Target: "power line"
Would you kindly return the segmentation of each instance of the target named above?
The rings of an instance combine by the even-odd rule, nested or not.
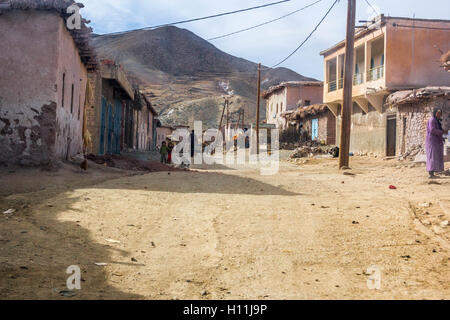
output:
[[[247,31],[266,25],[277,21],[290,16],[301,11],[306,9],[324,0],[319,0],[315,2],[304,7],[287,14],[275,19],[256,25],[230,33],[220,36],[214,37],[206,40],[211,41],[226,37],[240,33]]]
[[[340,0],[335,0],[333,4],[320,21],[313,30],[301,44],[290,54],[284,59],[278,63],[271,67],[272,68],[274,68],[280,65],[286,61],[296,53],[311,37],[322,23],[332,10],[335,6]]]
[[[274,2],[266,4],[248,8],[217,14],[203,17],[185,20],[180,21],[176,22],[153,26],[124,31],[120,32],[108,33],[102,35],[116,35],[134,31],[153,29],[163,27],[177,25],[192,22],[209,19],[238,13],[254,10],[271,6],[292,1],[293,0],[281,0],[283,1]]]
[[[378,15],[380,14],[368,0],[365,0],[367,4],[371,7],[375,14]]]

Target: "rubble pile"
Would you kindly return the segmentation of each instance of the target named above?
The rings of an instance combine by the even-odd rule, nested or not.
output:
[[[329,146],[320,146],[320,143],[319,146],[305,145],[298,148],[290,155],[290,159],[309,158],[311,158],[315,156],[328,155],[331,157],[337,157],[338,148],[337,147]]]
[[[418,155],[422,155],[425,154],[425,151],[422,145],[415,145],[409,150],[403,154],[399,157],[399,160],[403,160],[414,161]]]

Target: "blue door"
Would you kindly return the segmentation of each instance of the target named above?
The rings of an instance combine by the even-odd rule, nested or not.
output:
[[[107,128],[108,132],[107,150],[107,154],[112,154],[113,148],[114,139],[113,138],[113,132],[114,127],[113,118],[113,109],[111,104],[108,104],[108,130]]]
[[[114,148],[113,150],[114,154],[120,154],[121,131],[122,127],[121,128],[122,120],[122,105],[121,101],[116,99],[115,102],[115,106],[114,127]]]
[[[318,126],[318,119],[313,119],[312,122],[312,140],[317,140],[318,138],[319,129]]]
[[[107,105],[106,100],[102,95],[101,115],[101,119],[100,136],[99,153],[100,155],[104,155],[105,151],[105,137],[106,121],[106,117]]]

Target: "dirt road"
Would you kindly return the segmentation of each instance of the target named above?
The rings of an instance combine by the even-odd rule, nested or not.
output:
[[[150,173],[132,176],[118,172],[80,178],[64,187],[66,178],[59,177],[60,184],[47,186],[44,190],[21,191],[6,172],[1,178],[11,184],[12,195],[4,192],[0,200],[1,212],[13,207],[18,211],[7,219],[0,214],[0,298],[101,299],[428,299],[450,299],[450,232],[445,224],[450,218],[450,177],[443,177],[429,184],[424,167],[401,162],[354,158],[351,165],[353,169],[344,174],[338,171],[335,160],[313,160],[299,166],[282,160],[279,175],[262,177],[254,168],[221,167],[211,168],[203,167],[194,172]],[[66,288],[66,268],[71,265],[79,265],[82,271],[82,287],[73,298],[62,297],[59,292]],[[373,265],[380,269],[381,290],[369,290],[367,268]],[[389,185],[397,186],[396,190],[389,189]],[[94,263],[107,263],[100,267]]]

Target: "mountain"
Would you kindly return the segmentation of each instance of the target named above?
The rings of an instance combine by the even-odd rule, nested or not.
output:
[[[201,120],[209,127],[217,127],[222,113],[224,96],[233,92],[231,109],[232,115],[237,119],[236,115],[240,108],[245,110],[246,123],[254,122],[256,118],[257,74],[257,64],[244,59],[232,56],[218,49],[210,43],[187,30],[170,26],[151,30],[142,30],[113,35],[98,35],[94,37],[93,44],[97,51],[100,58],[112,59],[121,64],[131,79],[140,84],[149,99],[160,114],[161,120],[167,124],[183,124],[192,125],[193,120]],[[273,85],[283,81],[291,81],[314,80],[303,76],[285,68],[276,68],[262,72],[262,90],[266,89]],[[261,118],[265,118],[265,103],[261,101]]]

